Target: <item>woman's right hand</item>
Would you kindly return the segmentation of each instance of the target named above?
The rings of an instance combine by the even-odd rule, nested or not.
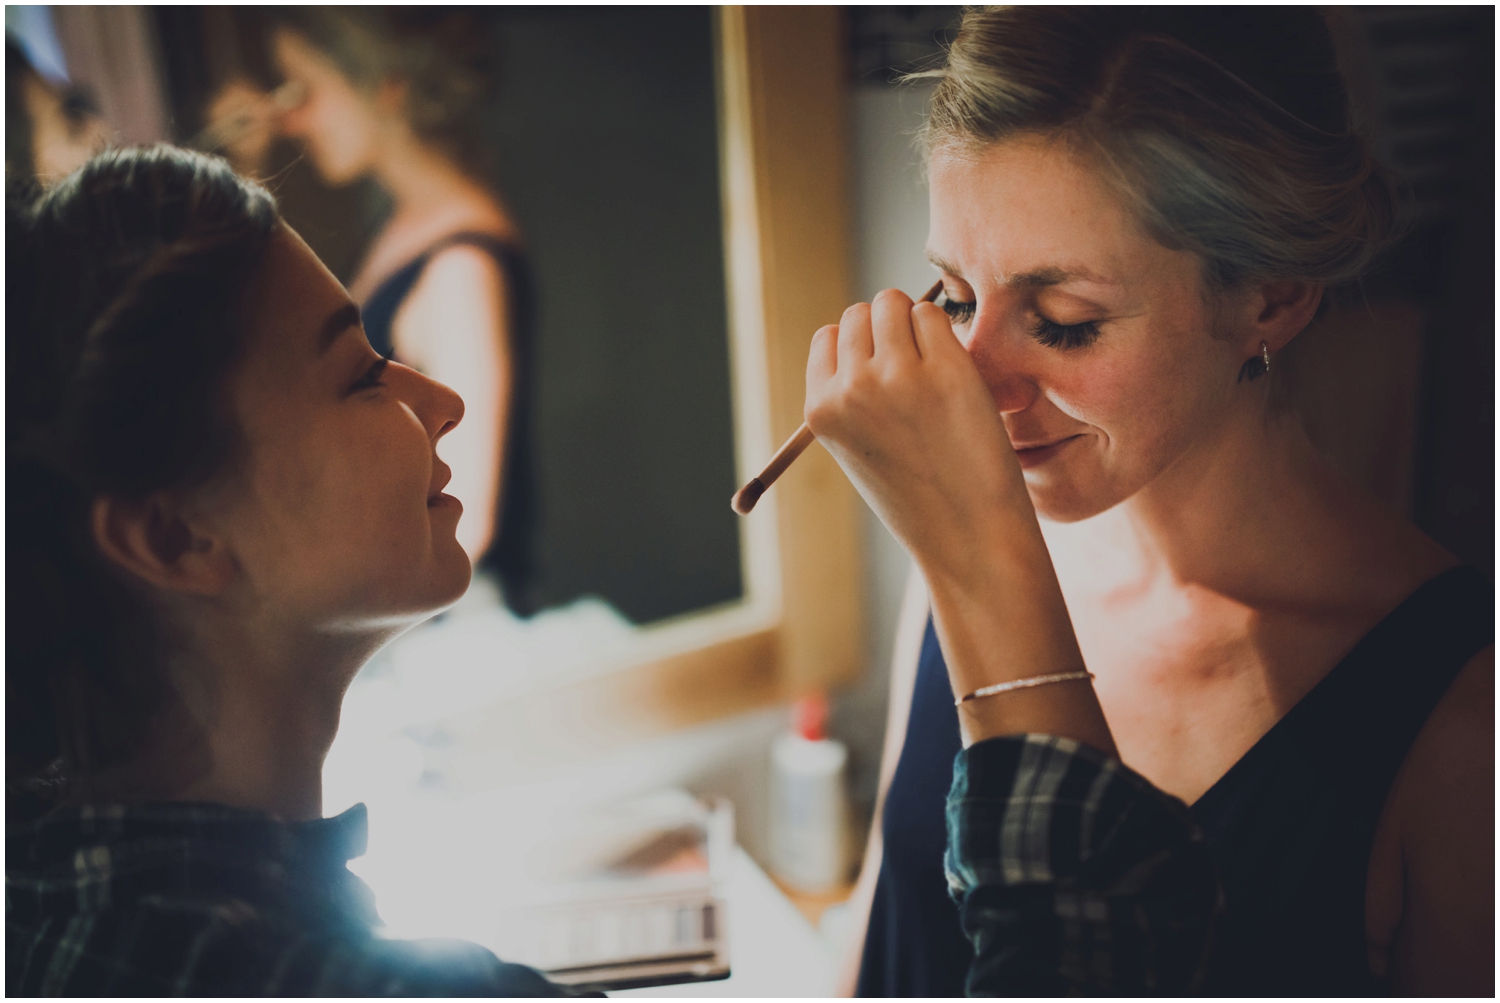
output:
[[[856,304],[846,309],[839,324],[822,327],[813,338],[807,370],[806,421],[894,535],[904,543],[929,579],[954,575],[964,579],[983,569],[975,561],[986,557],[986,541],[997,543],[1029,525],[1035,533],[1035,516],[1016,457],[988,389],[941,307],[929,302],[916,303],[897,289],[881,291],[872,304]]]
[[[995,683],[1083,669],[1082,657],[1021,470],[991,394],[941,308],[886,289],[871,305],[857,304],[845,311],[840,323],[819,330],[813,340],[807,371],[806,420],[887,526],[910,551],[927,581],[935,622],[956,697]],[[966,743],[1000,735],[1031,732],[1072,737],[1113,756],[1114,743],[1090,685],[1075,680],[964,703],[958,718]]]

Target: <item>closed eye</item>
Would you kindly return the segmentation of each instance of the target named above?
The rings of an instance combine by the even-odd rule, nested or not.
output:
[[[975,316],[977,305],[976,301],[967,301],[955,300],[944,293],[942,300],[941,307],[948,315],[952,324],[957,325],[965,324],[971,321]]]
[[[383,386],[382,377],[391,359],[389,354],[379,359],[369,367],[363,375],[350,389],[350,394],[365,390]]]
[[[1042,316],[1038,316],[1032,332],[1035,339],[1045,347],[1065,350],[1085,348],[1093,344],[1099,336],[1098,321],[1088,321],[1068,325],[1060,324]],[[967,324],[975,318],[978,302],[957,300],[950,297],[945,293],[940,304],[955,326]]]
[[[1038,342],[1046,347],[1065,350],[1086,348],[1097,340],[1099,333],[1098,321],[1088,321],[1069,325],[1059,324],[1039,315],[1032,334]]]

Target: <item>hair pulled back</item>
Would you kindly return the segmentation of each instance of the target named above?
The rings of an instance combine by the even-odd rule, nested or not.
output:
[[[915,76],[939,79],[923,139],[929,151],[971,151],[1020,134],[1060,137],[1103,171],[1153,237],[1172,248],[1193,251],[1203,260],[1209,286],[1222,289],[1253,280],[1293,278],[1334,285],[1356,278],[1393,234],[1394,200],[1389,180],[1352,126],[1328,28],[1316,10],[1235,8],[1132,8],[1002,7],[966,11],[944,69]]]
[[[238,438],[221,392],[242,340],[238,318],[244,291],[279,217],[267,191],[236,176],[223,160],[164,146],[103,152],[29,205],[7,203],[7,783],[46,773],[65,780],[93,775],[132,757],[167,693],[159,634],[143,596],[106,567],[88,526],[91,503],[102,495],[138,500],[156,491],[202,484],[225,465]]]

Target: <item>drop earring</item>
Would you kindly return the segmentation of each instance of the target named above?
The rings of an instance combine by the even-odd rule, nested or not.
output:
[[[1246,361],[1239,372],[1238,381],[1253,381],[1269,373],[1271,366],[1271,360],[1267,343],[1263,340],[1260,345],[1260,355]]]

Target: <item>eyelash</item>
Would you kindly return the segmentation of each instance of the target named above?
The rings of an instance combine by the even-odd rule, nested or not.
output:
[[[1066,350],[1084,348],[1092,345],[1099,335],[1098,322],[1090,321],[1069,325],[1061,325],[1039,316],[1032,333],[1039,343],[1046,347]]]
[[[953,324],[964,324],[970,322],[975,314],[977,306],[976,301],[960,301],[949,297],[945,292],[941,305]]]
[[[385,385],[380,380],[391,359],[391,355],[387,354],[371,365],[362,377],[351,387],[351,392],[356,392]]]
[[[1069,325],[1059,324],[1039,315],[1032,331],[1033,337],[1045,347],[1067,350],[1088,347],[1096,341],[1099,335],[1098,322],[1090,321]],[[960,301],[945,296],[942,306],[953,324],[964,324],[970,322],[975,316],[977,305],[976,301]]]

